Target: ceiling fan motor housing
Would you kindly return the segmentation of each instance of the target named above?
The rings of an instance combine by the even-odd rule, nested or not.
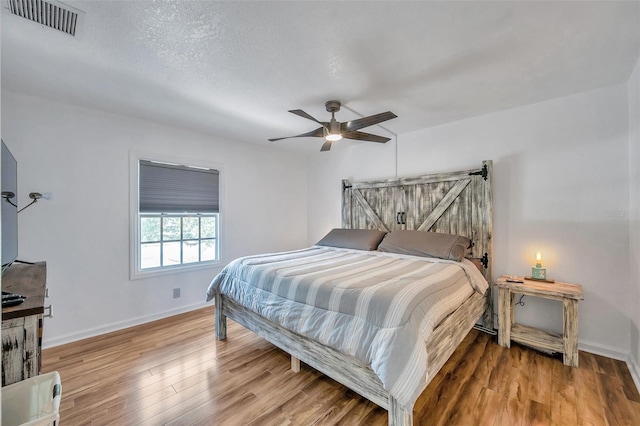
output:
[[[334,100],[330,100],[325,103],[326,110],[331,113],[339,112],[341,105],[340,101]]]

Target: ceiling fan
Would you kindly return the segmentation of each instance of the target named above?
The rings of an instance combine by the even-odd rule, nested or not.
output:
[[[389,111],[350,121],[340,123],[335,118],[335,113],[339,111],[341,106],[341,102],[334,100],[325,102],[326,110],[332,114],[330,122],[321,122],[302,110],[289,110],[289,112],[299,116],[314,121],[322,126],[310,132],[293,136],[269,139],[269,141],[276,141],[284,139],[302,137],[321,137],[325,138],[325,143],[321,146],[321,151],[326,151],[330,150],[332,142],[339,140],[343,138],[357,140],[385,143],[391,139],[389,138],[358,131],[360,129],[386,121],[397,117],[395,114]]]

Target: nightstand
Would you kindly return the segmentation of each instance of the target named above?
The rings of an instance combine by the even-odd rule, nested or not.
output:
[[[578,368],[578,301],[584,299],[583,289],[581,285],[560,282],[548,283],[531,280],[526,280],[522,283],[507,282],[507,276],[501,276],[495,283],[499,290],[498,303],[498,343],[504,347],[510,347],[511,341],[545,350],[562,353],[564,364]],[[516,293],[530,296],[562,301],[563,305],[563,331],[562,335],[515,323],[514,306],[514,297]]]

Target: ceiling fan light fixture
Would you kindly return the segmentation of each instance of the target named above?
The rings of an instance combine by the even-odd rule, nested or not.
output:
[[[326,140],[331,142],[338,141],[342,139],[342,135],[339,133],[328,133],[325,137]]]
[[[332,117],[327,130],[327,134],[325,135],[325,139],[332,142],[341,140],[342,139],[342,135],[340,129],[340,123]]]

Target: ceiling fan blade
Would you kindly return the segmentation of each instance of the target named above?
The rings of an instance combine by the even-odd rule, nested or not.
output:
[[[356,140],[368,141],[381,143],[385,143],[390,140],[390,138],[371,134],[363,132],[357,131],[342,131],[342,137],[344,138]]]
[[[306,133],[293,136],[292,136],[277,138],[267,139],[272,142],[284,139],[294,138],[301,137],[324,137],[324,127],[320,127],[312,131]]]
[[[389,111],[362,118],[342,123],[341,124],[341,130],[346,131],[353,131],[389,120],[398,117],[393,113]]]
[[[302,110],[298,109],[299,110],[289,110],[289,112],[304,118],[306,118],[322,125],[325,125],[326,123],[321,122],[316,119],[307,113]]]
[[[332,141],[326,141],[322,146],[320,152],[329,151],[331,149]]]

